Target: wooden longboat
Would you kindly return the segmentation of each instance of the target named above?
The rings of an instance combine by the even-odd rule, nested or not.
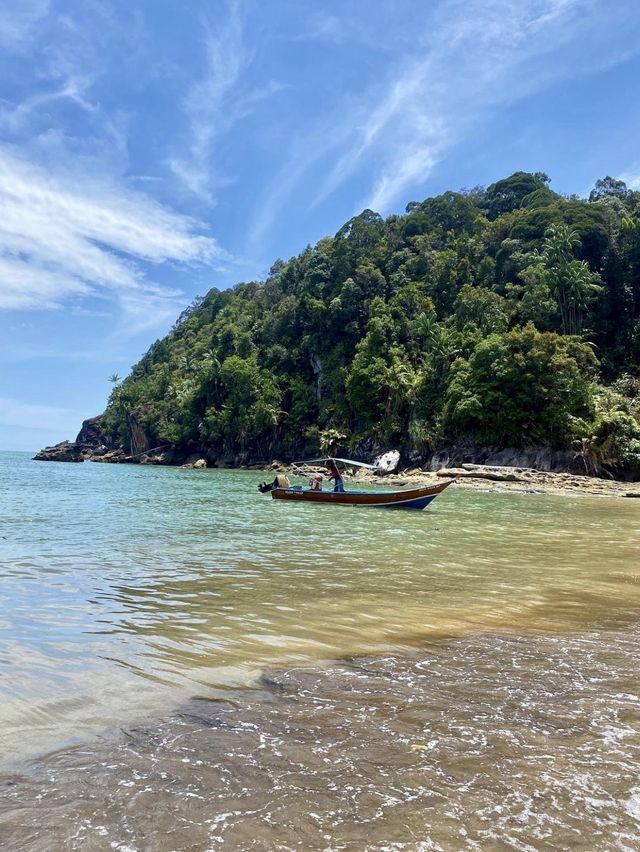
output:
[[[401,490],[337,491],[325,491],[297,486],[285,487],[276,487],[271,490],[272,499],[318,504],[361,506],[368,507],[415,509],[420,510],[424,508],[450,485],[456,480],[451,479],[435,485],[425,485]]]

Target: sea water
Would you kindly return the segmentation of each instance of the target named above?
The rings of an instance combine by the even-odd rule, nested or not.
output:
[[[90,772],[105,795],[122,795],[146,776],[147,796],[136,820],[177,791],[191,810],[193,833],[207,849],[226,830],[232,843],[242,846],[244,830],[256,821],[235,799],[269,811],[275,783],[298,816],[297,827],[248,832],[265,850],[301,830],[308,848],[321,847],[326,832],[358,847],[367,832],[348,829],[359,812],[381,842],[408,843],[397,848],[464,848],[470,806],[510,831],[521,819],[522,838],[535,828],[535,849],[550,840],[578,843],[576,810],[605,838],[606,810],[623,848],[637,848],[640,790],[629,778],[640,777],[640,653],[640,505],[634,500],[470,491],[453,485],[422,513],[288,504],[257,493],[260,472],[34,462],[27,454],[0,453],[0,769],[13,774],[35,765],[44,788],[33,790],[29,772],[11,788],[7,825],[14,848],[29,847],[30,802],[35,823],[43,818],[42,790],[58,790],[49,827],[63,844],[83,843],[82,823],[95,841],[102,829],[134,848],[144,848],[141,828],[132,814],[128,832],[105,811],[83,812],[80,780]],[[337,767],[343,790],[325,778],[316,819],[307,816],[315,795],[304,787],[338,757],[339,742],[352,770]],[[199,810],[190,783],[173,770],[181,760],[192,768],[199,751],[207,756]],[[487,783],[488,761],[504,768],[515,755],[519,781]],[[536,814],[534,790],[549,796],[550,822]],[[239,784],[231,805],[224,794],[227,762]],[[56,760],[65,762],[66,788],[42,781],[61,770]],[[478,817],[468,847],[490,838]],[[361,791],[343,816],[337,804],[356,790]],[[120,758],[137,735],[134,765]],[[17,800],[27,811],[14,820]],[[148,760],[157,777],[150,786]],[[349,732],[364,744],[361,754]]]

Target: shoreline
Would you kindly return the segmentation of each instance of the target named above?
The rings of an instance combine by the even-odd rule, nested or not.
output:
[[[604,849],[613,830],[633,844],[639,837],[637,765],[632,746],[624,748],[629,723],[637,711],[630,688],[637,669],[638,622],[612,629],[597,623],[563,637],[488,631],[434,642],[400,652],[346,656],[321,664],[266,668],[254,688],[221,699],[197,695],[164,713],[89,742],[44,754],[12,772],[0,772],[0,827],[12,850],[28,850],[35,833],[45,832],[50,844],[61,848],[100,847],[107,837],[114,848],[133,848],[168,841],[172,848],[208,848],[223,842],[243,849],[250,839],[256,849],[292,848],[325,849],[327,835],[340,847],[404,848],[409,837],[428,838],[447,848],[504,844],[567,847],[589,827],[592,849]],[[550,800],[553,804],[553,821],[546,820]]]
[[[519,467],[465,464],[460,467],[428,471],[416,468],[410,468],[400,473],[377,476],[360,472],[348,480],[357,484],[388,484],[398,488],[423,482],[434,484],[445,478],[455,478],[457,487],[467,490],[483,491],[493,493],[547,494],[558,496],[598,496],[624,498],[640,498],[640,482],[629,482],[561,472],[551,472]],[[258,468],[267,473],[279,472],[292,473],[291,466],[275,462],[267,468]],[[259,469],[252,466],[247,469]]]
[[[358,485],[371,484],[388,484],[398,488],[423,482],[434,484],[444,478],[455,478],[457,486],[463,489],[499,493],[548,494],[558,496],[601,496],[623,498],[640,498],[640,481],[605,478],[565,471],[549,471],[528,467],[465,463],[455,467],[442,467],[436,470],[411,467],[397,473],[380,476],[360,471],[347,479]],[[37,461],[64,462],[83,462],[168,467],[193,470],[239,470],[260,472],[266,475],[278,473],[295,474],[291,464],[276,459],[269,464],[265,462],[235,465],[208,465],[205,459],[196,454],[186,463],[169,463],[152,455],[142,454],[139,461],[119,450],[114,450],[102,455],[71,449],[68,441],[41,451],[32,458]]]

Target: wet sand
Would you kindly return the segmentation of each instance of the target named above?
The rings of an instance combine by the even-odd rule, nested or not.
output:
[[[213,850],[218,848],[264,850],[449,850],[453,849],[598,850],[640,848],[640,701],[638,687],[640,623],[621,630],[603,628],[559,637],[485,634],[431,643],[412,653],[342,659],[331,664],[266,671],[256,689],[234,690],[226,700],[194,698],[170,715],[31,762],[18,773],[0,776],[0,834],[3,848],[14,850]]]

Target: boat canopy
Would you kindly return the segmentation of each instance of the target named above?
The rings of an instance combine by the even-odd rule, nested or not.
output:
[[[323,457],[314,459],[295,462],[293,464],[294,467],[298,467],[313,464],[323,464],[327,462],[339,462],[349,466],[361,467],[373,470],[377,468],[375,464],[369,464],[348,459],[333,457]]]

